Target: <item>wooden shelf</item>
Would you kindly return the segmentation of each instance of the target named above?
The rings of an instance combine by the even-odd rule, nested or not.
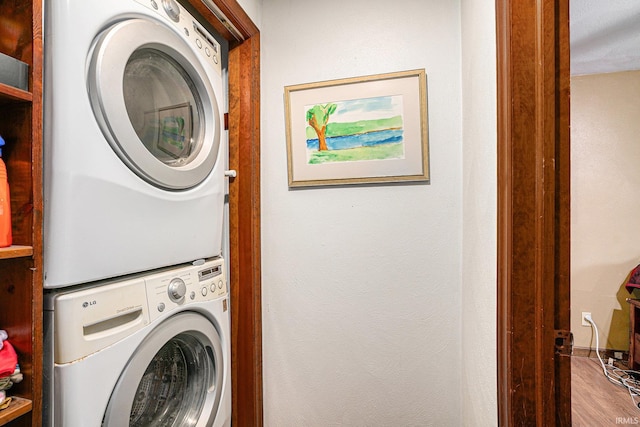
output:
[[[32,401],[30,400],[14,396],[12,396],[12,400],[8,408],[0,411],[0,427],[27,413],[32,410]]]
[[[0,100],[6,100],[19,101],[30,102],[34,99],[31,93],[8,85],[1,83],[0,82]]]
[[[25,257],[29,257],[33,255],[33,247],[31,246],[13,245],[5,248],[0,248],[0,259],[5,259]]]

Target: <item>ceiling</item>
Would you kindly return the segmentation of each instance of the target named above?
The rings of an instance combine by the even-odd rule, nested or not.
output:
[[[571,75],[576,75],[604,73],[633,70],[640,70],[640,0],[570,0]]]

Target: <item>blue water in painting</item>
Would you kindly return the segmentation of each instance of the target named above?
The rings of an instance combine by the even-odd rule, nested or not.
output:
[[[335,150],[353,148],[365,146],[373,146],[381,144],[399,142],[403,141],[403,132],[402,128],[397,130],[387,130],[354,135],[326,138],[328,150]],[[307,139],[307,148],[313,150],[318,150],[318,139]]]

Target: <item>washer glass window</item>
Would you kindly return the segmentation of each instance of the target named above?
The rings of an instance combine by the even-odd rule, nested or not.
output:
[[[161,427],[165,426],[180,427],[209,426],[217,414],[223,391],[224,371],[223,353],[221,340],[215,326],[204,316],[191,312],[184,312],[171,317],[155,327],[140,344],[122,371],[109,400],[103,419],[102,427],[143,426]]]
[[[180,334],[168,342],[158,351],[149,364],[137,388],[130,415],[130,426],[137,427],[155,426],[159,427],[170,426],[194,426],[202,411],[212,376],[207,349],[192,335]]]
[[[143,48],[135,51],[130,57],[126,65],[123,80],[123,93],[127,112],[136,133],[147,150],[157,159],[170,166],[179,166],[189,163],[198,151],[199,147],[195,146],[197,141],[202,141],[202,126],[200,118],[202,110],[202,103],[192,80],[182,66],[169,56],[159,50],[150,48]]]

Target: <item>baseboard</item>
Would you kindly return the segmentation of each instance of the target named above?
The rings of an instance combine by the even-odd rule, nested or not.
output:
[[[629,355],[629,351],[627,350],[603,349],[599,349],[600,355],[605,361],[611,358],[618,360],[628,360]],[[583,357],[598,358],[595,349],[591,348],[577,347],[573,346],[572,356]],[[616,357],[616,352],[617,353],[622,353],[622,357]],[[617,354],[619,356],[621,354]]]

